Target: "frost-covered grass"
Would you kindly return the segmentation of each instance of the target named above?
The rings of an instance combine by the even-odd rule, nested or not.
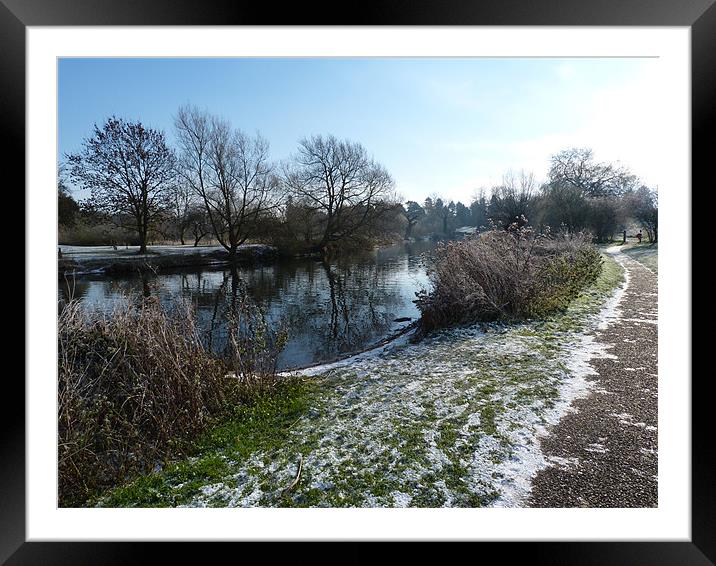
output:
[[[600,323],[603,307],[623,279],[622,269],[612,258],[606,258],[599,280],[580,295],[567,310],[548,319],[515,325],[489,324],[441,331],[414,345],[406,339],[349,361],[303,371],[291,390],[279,399],[267,398],[247,409],[234,421],[214,430],[197,448],[196,456],[117,489],[95,503],[107,506],[402,506],[518,506],[528,494],[531,475],[546,463],[539,449],[539,435],[566,412],[572,399],[588,392],[586,360],[596,349],[584,333]]]
[[[631,258],[642,264],[655,273],[658,273],[658,243],[651,244],[647,243],[643,243],[641,244],[628,244],[620,247],[621,251]]]
[[[131,483],[114,490],[89,504],[120,507],[125,506],[175,506],[187,501],[198,493],[206,491],[213,481],[225,480],[235,463],[226,457],[230,454],[242,461],[248,460],[253,453],[267,451],[290,440],[291,425],[309,409],[309,402],[316,388],[316,384],[304,378],[296,378],[287,381],[275,391],[257,398],[252,404],[238,405],[233,419],[201,436],[195,445],[194,456],[171,464],[156,473],[141,476]]]

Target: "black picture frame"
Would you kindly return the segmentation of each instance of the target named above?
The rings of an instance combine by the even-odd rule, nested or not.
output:
[[[295,3],[280,7],[269,3],[248,3],[226,0],[145,0],[141,2],[108,0],[0,0],[0,120],[6,144],[1,157],[7,188],[25,186],[24,170],[16,165],[25,162],[25,27],[29,26],[108,25],[457,25],[690,26],[692,42],[692,186],[713,191],[712,154],[716,93],[716,7],[713,0],[594,0],[590,1],[548,0],[417,1],[385,0],[371,4],[351,2],[330,8],[317,3]],[[690,379],[692,395],[692,534],[690,542],[558,542],[480,543],[481,547],[467,552],[477,558],[494,552],[518,562],[557,564],[713,564],[716,560],[716,473],[710,456],[713,450],[709,387],[710,371],[699,375],[670,376],[675,379]],[[18,371],[5,371],[2,397],[6,400],[0,415],[2,438],[0,465],[0,562],[9,564],[129,564],[156,561],[156,552],[164,562],[219,560],[227,545],[147,543],[25,542],[25,437],[24,384]],[[410,548],[353,542],[335,549],[283,546],[281,552],[287,560],[361,563],[400,555],[401,562],[412,558],[408,554],[444,561],[454,548],[462,554],[465,548],[455,544],[449,549],[419,544]],[[709,226],[712,222],[692,216],[692,226]],[[242,560],[245,549],[235,557]],[[696,243],[691,234],[683,235]]]

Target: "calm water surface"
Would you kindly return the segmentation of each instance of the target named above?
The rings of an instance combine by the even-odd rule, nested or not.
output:
[[[111,277],[99,275],[78,277],[74,282],[74,296],[82,301],[87,308],[109,310],[128,295],[155,296],[168,307],[179,299],[189,300],[195,306],[200,328],[216,348],[226,333],[221,306],[232,289],[244,289],[263,308],[270,325],[283,324],[288,332],[288,343],[279,358],[279,369],[295,368],[331,360],[366,348],[381,341],[409,323],[395,322],[396,318],[410,317],[414,321],[420,314],[413,302],[416,291],[428,286],[424,257],[434,246],[429,243],[420,242],[412,244],[402,244],[325,264],[315,260],[293,260],[257,267],[202,269],[166,273]],[[67,284],[61,280],[59,288],[60,300],[68,297]]]

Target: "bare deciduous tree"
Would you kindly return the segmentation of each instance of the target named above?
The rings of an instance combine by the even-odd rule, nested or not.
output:
[[[279,183],[269,156],[269,144],[259,134],[252,138],[233,128],[229,122],[192,107],[181,107],[175,119],[175,123],[180,149],[179,171],[182,178],[202,200],[209,223],[218,242],[234,257],[239,246],[251,236],[258,222],[277,207]]]
[[[376,219],[393,209],[392,194],[394,183],[387,170],[368,156],[367,151],[361,144],[340,140],[333,136],[315,136],[301,140],[297,154],[284,171],[284,182],[295,198],[322,216],[322,234],[317,247],[324,252],[329,244],[343,240],[363,232],[369,232]]]
[[[80,153],[67,156],[71,180],[91,191],[91,206],[96,210],[120,217],[128,216],[134,219],[134,228],[138,234],[140,245],[139,253],[146,253],[147,235],[151,226],[157,221],[168,205],[168,192],[175,178],[175,157],[173,151],[167,146],[163,132],[143,126],[142,122],[130,122],[112,116],[101,128],[95,125],[93,136],[84,140],[83,148]]]
[[[320,228],[320,215],[313,207],[309,206],[292,196],[288,196],[284,208],[284,224],[294,239],[301,240],[307,245],[311,244],[316,236],[321,237]]]
[[[646,186],[642,186],[627,197],[627,207],[629,214],[635,218],[643,227],[647,232],[649,242],[653,243],[658,241],[658,192]]]
[[[622,208],[620,201],[617,197],[603,196],[605,197],[596,197],[588,200],[588,226],[593,237],[598,242],[604,242],[611,241],[618,228],[623,225]]]
[[[493,188],[489,209],[489,218],[502,227],[507,228],[514,223],[523,226],[533,216],[536,193],[536,183],[533,174],[521,171],[518,175],[510,171],[503,176],[503,181],[500,186]]]
[[[543,228],[547,226],[556,231],[563,231],[569,233],[574,233],[584,230],[588,225],[590,209],[589,200],[581,190],[570,184],[558,182],[546,183],[542,188],[538,205],[538,222]]]
[[[587,148],[573,148],[562,151],[551,158],[550,181],[554,183],[565,183],[581,190],[588,197],[619,196],[634,188],[638,179],[625,167],[607,163],[594,162],[592,150]]]
[[[191,224],[191,219],[190,215],[194,207],[196,199],[190,186],[183,180],[179,179],[172,187],[169,192],[169,205],[168,212],[180,241],[183,246],[185,243],[185,235]]]
[[[194,240],[193,246],[197,247],[202,238],[210,234],[212,230],[207,217],[203,204],[194,204],[187,214],[187,223],[188,229]]]

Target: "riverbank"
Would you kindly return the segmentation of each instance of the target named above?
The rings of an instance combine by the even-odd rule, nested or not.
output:
[[[58,270],[59,276],[80,275],[94,273],[101,273],[112,275],[171,268],[180,268],[229,265],[230,261],[228,252],[221,245],[198,246],[159,245],[150,246],[146,254],[138,254],[138,246],[117,247],[109,246],[59,246]],[[244,244],[238,248],[235,261],[239,263],[264,262],[273,260],[280,255],[277,248],[264,244]]]
[[[622,268],[607,256],[598,282],[582,293],[565,312],[544,320],[515,325],[488,324],[442,331],[414,345],[406,335],[377,349],[347,360],[291,373],[299,385],[290,407],[258,405],[247,409],[246,417],[214,430],[189,459],[170,464],[153,474],[143,476],[93,502],[100,506],[391,506],[525,506],[534,474],[549,464],[540,448],[540,438],[568,412],[571,402],[587,394],[591,386],[585,377],[591,370],[588,360],[598,352],[588,336],[614,308],[614,293],[622,284]]]
[[[155,245],[149,246],[146,253],[138,254],[139,246],[78,246],[62,245],[58,246],[58,273],[61,278],[72,275],[105,274],[110,276],[141,272],[155,272],[161,269],[174,269],[259,264],[274,262],[280,259],[335,260],[340,254],[334,250],[333,254],[324,254],[312,248],[298,248],[286,249],[267,244],[254,244],[240,245],[233,259],[222,245]],[[358,254],[367,252],[365,248],[343,250],[351,254]],[[375,243],[374,249],[394,245],[389,242]]]

